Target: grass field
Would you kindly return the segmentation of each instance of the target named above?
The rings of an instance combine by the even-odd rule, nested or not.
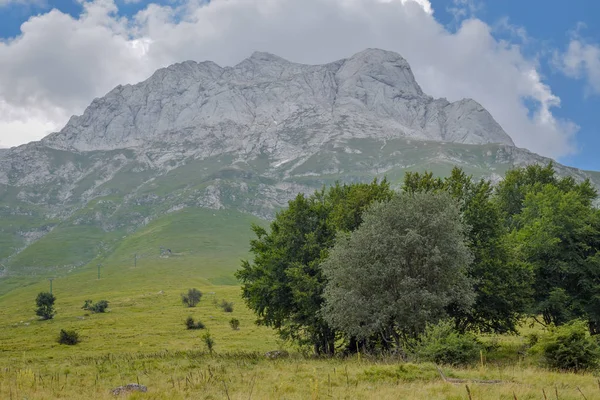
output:
[[[111,388],[137,382],[148,387],[148,393],[131,393],[122,397],[133,399],[468,399],[467,384],[473,399],[544,399],[544,392],[548,399],[600,399],[600,384],[595,374],[573,374],[550,372],[538,367],[538,359],[523,352],[524,338],[517,336],[485,337],[486,341],[498,341],[498,347],[483,356],[482,362],[467,368],[442,367],[446,377],[468,380],[460,383],[445,382],[434,365],[404,363],[396,359],[373,359],[364,355],[343,359],[316,359],[280,342],[272,330],[254,325],[254,316],[243,304],[232,274],[246,254],[250,217],[239,221],[239,215],[220,213],[201,215],[182,212],[150,224],[135,234],[124,238],[113,255],[53,280],[53,292],[57,298],[57,316],[51,321],[39,321],[34,313],[34,300],[38,292],[49,290],[49,281],[40,278],[37,282],[11,290],[0,298],[0,399],[111,399]],[[197,308],[185,308],[179,295],[193,286],[205,293]],[[83,340],[76,346],[59,345],[56,340],[61,329],[75,329]],[[104,314],[91,314],[81,308],[86,299],[110,301],[110,310]],[[190,315],[206,324],[206,330],[185,330],[184,319]],[[208,330],[216,342],[214,354],[208,353],[201,338]],[[288,350],[291,357],[273,360],[265,357],[265,352],[278,349]],[[216,304],[223,299],[234,302],[233,313],[223,312]],[[162,259],[158,250],[160,246],[172,248],[172,255]],[[240,320],[240,330],[233,330],[228,323],[232,317]],[[477,383],[469,380],[501,380],[496,384]],[[101,265],[101,279],[97,278],[97,263]],[[170,236],[174,240],[166,244],[164,238]],[[535,328],[524,326],[524,334]]]

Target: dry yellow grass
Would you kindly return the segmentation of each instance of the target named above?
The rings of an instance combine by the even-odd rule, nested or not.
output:
[[[268,360],[263,353],[283,347],[272,330],[254,325],[254,315],[242,305],[238,286],[216,286],[201,278],[202,272],[194,264],[167,266],[163,260],[155,264],[105,270],[103,279],[97,281],[93,268],[55,281],[54,291],[57,297],[57,316],[52,321],[39,321],[33,312],[35,295],[48,287],[46,282],[15,290],[0,299],[0,399],[113,399],[110,389],[136,381],[148,387],[148,393],[133,393],[121,397],[132,399],[219,399],[240,400],[263,399],[468,399],[465,383],[456,384],[443,381],[434,365],[404,363],[397,360],[370,359],[364,356],[344,359],[315,359],[303,356],[290,348],[291,358]],[[486,356],[486,363],[467,369],[443,368],[448,377],[466,379],[499,379],[501,384],[468,383],[473,400],[492,399],[543,399],[544,389],[548,399],[573,400],[600,399],[599,379],[592,374],[574,374],[551,372],[538,368],[536,359],[518,354],[525,340],[514,335],[498,338],[499,348]],[[184,321],[188,314],[204,322],[216,341],[215,355],[206,354],[201,337],[203,330],[185,330]],[[87,298],[110,301],[110,313],[87,315],[81,307]],[[181,305],[180,294],[194,286],[205,293],[198,307],[190,309]],[[56,341],[60,329],[76,329],[83,341],[75,346],[59,345]],[[224,313],[213,300],[227,299],[235,303],[233,313]],[[234,317],[240,320],[240,330],[232,330],[228,321]]]

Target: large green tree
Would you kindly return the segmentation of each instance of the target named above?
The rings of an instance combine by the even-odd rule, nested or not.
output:
[[[533,165],[508,171],[505,178],[496,188],[496,198],[507,228],[511,231],[511,242],[521,260],[531,266],[535,278],[532,285],[534,301],[531,310],[534,316],[542,315],[544,323],[561,325],[575,318],[583,318],[588,321],[591,333],[598,333],[600,326],[600,238],[600,223],[598,211],[592,204],[598,195],[588,179],[578,183],[571,177],[558,177],[551,162],[545,166]]]
[[[257,238],[250,242],[250,250],[254,257],[252,261],[245,260],[236,275],[242,281],[242,295],[246,303],[258,316],[257,323],[276,328],[282,337],[304,344],[312,344],[317,354],[333,354],[338,333],[326,323],[319,313],[323,300],[322,294],[326,284],[326,279],[322,272],[321,263],[327,256],[338,231],[347,232],[352,231],[361,225],[363,210],[373,202],[389,199],[393,194],[386,180],[379,182],[375,180],[371,184],[335,185],[327,190],[323,189],[310,196],[300,195],[288,203],[288,207],[277,214],[268,231],[260,226],[252,226]]]
[[[458,202],[463,220],[467,227],[468,243],[475,259],[466,272],[473,282],[476,296],[473,306],[468,311],[451,303],[448,312],[454,319],[458,328],[463,331],[468,329],[489,332],[503,333],[515,331],[519,320],[528,308],[531,291],[531,272],[527,265],[516,258],[511,249],[500,208],[494,198],[494,191],[491,182],[483,179],[476,181],[460,169],[455,167],[449,176],[443,179],[434,177],[432,173],[406,173],[402,191],[409,193],[426,192],[447,192]]]
[[[321,314],[329,324],[350,336],[366,339],[375,337],[398,348],[403,340],[416,337],[423,331],[428,323],[436,322],[445,315],[446,307],[452,303],[468,307],[472,301],[472,285],[466,275],[466,270],[473,258],[466,243],[465,228],[461,221],[459,210],[454,200],[447,193],[417,193],[413,194],[398,194],[389,201],[374,204],[363,216],[364,222],[354,232],[339,237],[329,255],[322,265],[328,283],[324,293],[326,301]]]
[[[541,314],[545,323],[560,325],[577,318],[586,318],[589,322],[591,331],[596,334],[599,328],[600,298],[600,216],[598,211],[590,207],[586,197],[576,190],[564,191],[555,185],[546,184],[538,191],[528,193],[524,198],[522,212],[515,217],[515,221],[521,228],[514,231],[515,242],[518,243],[524,259],[532,265],[535,274],[534,289],[535,304],[533,310],[535,314]]]

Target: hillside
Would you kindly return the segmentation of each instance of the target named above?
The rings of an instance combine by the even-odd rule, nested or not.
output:
[[[453,103],[425,95],[415,80],[407,61],[397,54],[371,48],[344,60],[316,66],[296,64],[266,53],[257,53],[233,67],[222,67],[210,62],[183,62],[158,71],[149,79],[136,85],[119,86],[100,99],[95,99],[81,116],[73,116],[65,128],[42,140],[0,152],[0,257],[1,269],[0,294],[33,278],[65,275],[76,268],[133,259],[136,253],[157,255],[161,246],[187,255],[206,250],[205,256],[229,260],[230,254],[242,255],[247,247],[249,221],[267,220],[297,192],[309,192],[335,181],[356,182],[385,176],[397,186],[406,170],[429,170],[443,176],[456,164],[475,176],[486,176],[498,180],[509,167],[534,163],[546,163],[550,160],[514,146],[510,138],[479,103],[469,99]],[[600,188],[600,175],[557,165],[558,174],[574,176],[578,180],[588,177]],[[191,238],[214,234],[216,244],[230,242],[241,247],[215,247],[209,251]],[[222,280],[231,282],[231,273],[239,262],[223,262]],[[212,228],[212,214],[224,216],[228,222],[219,228]]]

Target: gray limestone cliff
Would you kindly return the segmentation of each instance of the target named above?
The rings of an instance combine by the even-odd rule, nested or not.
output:
[[[514,145],[511,139],[485,109],[474,100],[468,99],[453,103],[427,96],[418,85],[406,60],[396,53],[373,49],[369,49],[346,59],[323,65],[304,65],[290,62],[268,53],[256,53],[236,66],[223,68],[211,62],[198,63],[189,61],[160,70],[147,80],[135,85],[119,86],[102,98],[94,100],[81,116],[73,117],[63,130],[44,139],[43,144],[55,148],[80,151],[107,150],[148,146],[153,142],[193,142],[207,149],[207,153],[216,147],[229,151],[256,153],[263,149],[275,152],[283,159],[303,148],[317,148],[336,138],[408,138],[469,144],[496,143]]]

